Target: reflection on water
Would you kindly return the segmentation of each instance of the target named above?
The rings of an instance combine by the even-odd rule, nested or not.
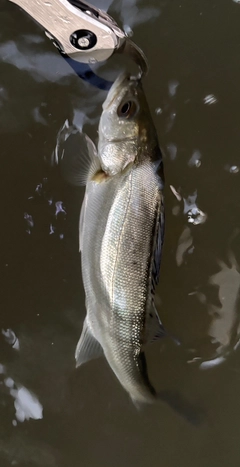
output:
[[[166,186],[166,232],[159,285],[156,298],[161,318],[169,332],[179,338],[182,346],[175,346],[167,340],[153,344],[148,351],[149,368],[153,382],[159,390],[182,393],[186,399],[205,408],[206,422],[195,430],[164,405],[136,413],[126,394],[122,391],[103,358],[75,371],[74,352],[85,314],[85,304],[78,251],[78,222],[83,190],[67,186],[49,163],[56,146],[57,134],[66,121],[97,139],[97,124],[105,93],[92,88],[77,78],[36,24],[14,5],[6,0],[0,4],[0,34],[1,231],[0,275],[1,279],[0,386],[0,465],[24,467],[131,466],[158,466],[160,461],[164,467],[191,467],[193,458],[195,467],[214,467],[237,466],[240,460],[239,437],[239,363],[239,297],[240,277],[239,218],[240,76],[238,56],[240,10],[238,2],[221,0],[215,5],[206,0],[180,2],[120,2],[100,0],[95,4],[106,8],[129,32],[144,50],[150,62],[150,71],[145,80],[145,88],[164,155]],[[111,78],[112,64],[105,65],[106,72]]]
[[[2,330],[2,334],[4,337],[7,343],[11,345],[12,348],[18,350],[20,349],[19,340],[15,334],[13,330],[9,329],[4,330],[3,328]]]
[[[42,406],[34,394],[33,394],[26,388],[22,386],[18,386],[10,376],[6,376],[6,368],[0,364],[0,374],[5,375],[4,381],[1,381],[1,385],[4,385],[7,390],[14,400],[15,414],[15,418],[12,422],[13,426],[16,426],[17,424],[16,420],[22,422],[25,420],[33,419],[37,420],[42,418]]]
[[[205,96],[203,100],[204,104],[211,105],[217,103],[217,98],[212,94],[208,94],[210,95]]]
[[[33,419],[37,420],[42,418],[42,407],[37,398],[26,389],[27,388],[21,387],[14,390],[14,382],[11,378],[7,378],[4,382],[6,387],[10,387],[10,395],[15,399],[14,404],[16,411],[16,419],[21,422],[25,420]],[[17,421],[13,420],[13,425],[16,426],[16,422]]]
[[[229,266],[222,261],[219,262],[220,271],[209,278],[209,283],[218,287],[218,297],[220,304],[220,306],[213,305],[209,306],[209,313],[212,317],[212,322],[209,329],[209,334],[211,337],[213,342],[217,344],[217,353],[219,354],[234,349],[239,337],[240,325],[240,315],[238,307],[238,303],[240,286],[240,279],[239,266],[233,253],[231,252],[228,258],[229,262]]]

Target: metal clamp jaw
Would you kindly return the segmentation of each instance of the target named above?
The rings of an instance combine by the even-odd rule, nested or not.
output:
[[[88,64],[105,61],[115,52],[129,54],[139,66],[143,74],[147,72],[147,61],[145,56],[141,50],[131,41],[126,36],[113,19],[107,14],[87,3],[82,1],[76,0],[10,0],[22,8],[44,28],[48,37],[53,40],[54,45],[59,49],[62,54],[78,62]]]

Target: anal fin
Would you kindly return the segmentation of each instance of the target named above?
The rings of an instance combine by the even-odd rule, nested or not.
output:
[[[146,320],[145,336],[144,340],[145,344],[150,343],[167,335],[167,333],[164,328],[160,319],[157,311],[153,301],[152,300],[152,305],[147,315]]]
[[[93,359],[99,358],[103,354],[103,350],[101,346],[97,340],[95,339],[90,330],[87,323],[86,319],[85,319],[83,327],[82,333],[78,342],[75,353],[76,364],[76,368],[87,362]]]
[[[156,308],[153,300],[152,299],[152,304],[146,318],[145,330],[144,341],[144,345],[152,343],[155,341],[164,337],[169,337],[174,341],[176,345],[180,345],[180,343],[179,339],[173,336],[166,331],[161,321]]]

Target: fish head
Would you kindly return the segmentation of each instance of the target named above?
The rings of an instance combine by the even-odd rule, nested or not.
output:
[[[141,79],[129,75],[124,73],[118,77],[112,86],[103,105],[103,110],[99,124],[99,133],[98,154],[102,168],[108,175],[114,175],[124,170],[129,164],[133,163],[139,158],[141,154],[151,154],[151,147],[157,145],[157,138],[147,102],[143,89]]]

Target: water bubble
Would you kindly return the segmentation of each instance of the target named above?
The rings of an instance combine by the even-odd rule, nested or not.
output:
[[[31,230],[34,226],[34,222],[32,216],[29,214],[25,212],[24,214],[24,218],[27,224],[27,227],[26,232],[29,234],[31,234]]]
[[[125,33],[128,37],[132,37],[133,36],[133,32],[132,28],[128,25],[124,25],[123,28],[123,29]]]
[[[188,213],[190,210],[196,207],[197,191],[197,189],[193,194],[188,196],[186,199],[184,197],[184,214]]]
[[[214,94],[210,94],[206,96],[203,100],[204,104],[211,105],[217,103],[217,99],[216,96],[212,95]]]
[[[187,214],[188,218],[188,223],[190,223],[194,225],[198,225],[203,223],[205,222],[207,218],[207,214],[200,210],[197,205],[196,203],[197,197],[197,189],[193,194],[188,196],[188,198],[183,198],[184,202],[184,214]]]
[[[93,64],[97,63],[97,61],[94,57],[90,57],[92,58],[89,58],[88,62],[91,64]]]
[[[30,214],[26,213],[24,213],[24,219],[26,220],[27,224],[29,227],[33,227],[34,226],[34,222],[32,216]]]
[[[13,388],[14,386],[14,380],[12,378],[8,377],[4,380],[4,382],[5,386],[9,388]]]
[[[6,330],[2,329],[2,334],[5,338],[6,342],[14,348],[14,349],[19,350],[20,347],[19,340],[16,335],[12,329],[8,329]]]
[[[16,411],[16,419],[21,422],[25,420],[33,419],[37,420],[43,418],[43,408],[42,406],[34,394],[30,392],[27,388],[21,387],[17,389],[11,389],[10,394],[15,400],[14,404]]]
[[[169,153],[169,155],[171,160],[175,160],[177,153],[177,147],[174,143],[170,143],[167,145],[167,149]]]
[[[180,213],[180,207],[178,204],[176,207],[175,205],[172,209],[172,213],[174,216],[178,216]]]
[[[166,127],[166,132],[170,131],[172,128],[174,124],[176,116],[176,111],[172,111],[169,116],[168,119],[168,121]]]
[[[198,225],[203,223],[206,221],[207,217],[207,215],[196,206],[197,207],[194,207],[188,211],[188,223],[190,223],[194,225]]]
[[[176,94],[177,87],[179,86],[179,82],[174,80],[173,80],[171,81],[170,81],[168,85],[169,95],[172,97],[174,97]]]
[[[65,214],[66,214],[66,212],[64,208],[63,207],[63,202],[61,201],[57,201],[55,204],[56,209],[55,214],[56,218],[57,216],[60,212],[61,212]]]
[[[43,188],[42,183],[41,183],[39,184],[38,184],[35,190],[40,196],[42,193],[42,186]]]
[[[45,118],[41,115],[40,109],[41,108],[37,107],[33,109],[32,113],[34,120],[38,123],[45,125],[47,125],[47,122]]]
[[[49,227],[50,228],[49,232],[49,236],[50,235],[54,234],[55,230],[55,228],[51,223]]]
[[[195,150],[192,155],[190,159],[189,160],[188,164],[190,167],[194,167],[199,168],[201,165],[201,152],[199,150]]]
[[[235,165],[234,165],[230,167],[229,172],[235,174],[239,172],[239,167]],[[240,4],[240,1],[239,2]]]

